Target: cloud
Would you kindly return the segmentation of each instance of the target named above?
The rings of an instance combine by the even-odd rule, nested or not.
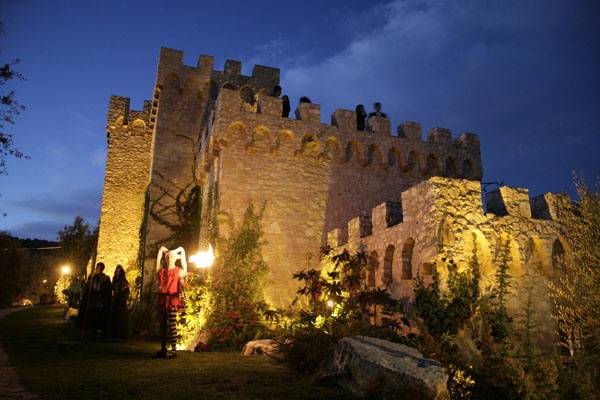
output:
[[[381,22],[377,28],[354,37],[342,50],[311,65],[302,65],[283,71],[282,86],[293,102],[304,94],[321,105],[323,121],[337,108],[353,108],[361,102],[369,108],[374,101],[382,101],[395,126],[403,120],[422,121],[424,130],[437,126],[447,126],[455,132],[474,131],[481,135],[486,176],[492,178],[508,176],[508,184],[531,184],[545,190],[559,190],[552,183],[558,178],[551,166],[561,165],[566,171],[581,166],[593,173],[600,172],[599,161],[577,159],[576,153],[594,154],[600,151],[599,135],[600,116],[596,111],[600,103],[598,92],[600,82],[595,70],[600,69],[600,59],[590,51],[590,39],[600,37],[600,32],[592,17],[600,10],[597,2],[521,1],[494,3],[471,0],[452,1],[448,0],[430,1],[407,0],[388,3],[370,17]],[[523,164],[531,164],[526,171],[522,171]],[[352,27],[354,22],[350,19],[347,26]]]
[[[23,199],[11,201],[10,205],[21,209],[35,212],[49,217],[60,218],[63,220],[67,218],[71,219],[78,215],[82,216],[89,222],[94,225],[98,219],[101,206],[101,192],[94,189],[80,189],[62,193],[32,196]]]
[[[9,230],[11,235],[21,238],[26,238],[50,240],[57,240],[57,232],[63,228],[65,224],[58,221],[50,220],[41,220],[43,221],[27,222],[19,225]]]

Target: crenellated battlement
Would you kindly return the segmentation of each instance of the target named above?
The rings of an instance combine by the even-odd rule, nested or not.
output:
[[[210,80],[213,86],[212,90],[215,95],[222,86],[240,88],[245,85],[250,85],[256,90],[264,89],[271,92],[274,86],[279,85],[280,73],[279,69],[258,65],[254,65],[251,77],[242,74],[242,63],[235,60],[227,60],[222,71],[214,70],[214,57],[206,55],[199,55],[196,67],[183,64],[183,51],[163,47],[160,52],[156,82],[155,86],[162,88],[166,85],[177,85],[179,89],[187,85],[195,86],[186,81],[191,80],[197,85],[206,83]]]
[[[448,128],[432,128],[426,140],[422,140],[421,123],[409,121],[401,123],[397,129],[402,135],[394,136],[390,134],[390,119],[377,117],[371,119],[372,125],[381,128],[387,126],[386,131],[357,131],[355,112],[343,109],[336,110],[331,117],[332,125],[322,124],[320,120],[320,104],[303,103],[298,106],[297,120],[281,117],[281,99],[266,95],[259,96],[253,107],[246,103],[242,91],[223,88],[217,100],[212,142],[222,149],[235,144],[248,151],[257,148],[268,149],[273,156],[289,153],[291,148],[293,156],[312,155],[321,161],[328,160],[364,167],[375,166],[389,172],[405,173],[427,176],[445,176],[481,180],[482,170],[478,136],[471,133],[462,133],[454,139]]]
[[[146,132],[148,128],[152,129],[151,114],[152,104],[149,100],[144,101],[143,110],[138,111],[130,109],[130,98],[121,96],[110,96],[107,119],[107,128],[108,134],[118,129],[125,129],[132,132]]]
[[[425,212],[434,219],[439,217],[448,218],[460,217],[466,214],[480,224],[484,222],[491,223],[509,219],[528,220],[528,224],[548,224],[544,221],[549,221],[553,224],[561,224],[565,215],[572,211],[571,199],[566,194],[545,193],[530,200],[528,189],[503,186],[493,191],[482,194],[480,186],[477,182],[439,177],[433,177],[401,193],[401,202],[386,202],[349,220],[346,225],[328,232],[328,245],[334,248],[350,243],[356,243],[371,235],[380,235],[391,228],[406,222],[409,226],[417,221],[426,222],[420,217]],[[486,201],[487,213],[481,208],[482,200]]]

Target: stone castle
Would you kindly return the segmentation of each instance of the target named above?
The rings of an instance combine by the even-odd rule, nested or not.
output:
[[[250,203],[265,207],[262,221],[266,243],[262,254],[270,270],[265,296],[270,304],[287,306],[298,288],[291,274],[318,261],[322,246],[329,245],[335,251],[365,249],[370,257],[367,285],[387,288],[397,298],[411,297],[416,274],[427,275],[439,266],[440,253],[451,254],[461,265],[471,254],[475,243],[485,282],[493,276],[493,261],[503,243],[510,246],[515,276],[531,270],[539,275],[553,275],[556,257],[567,250],[560,216],[570,205],[567,196],[547,193],[530,200],[527,189],[501,187],[482,196],[483,173],[478,135],[465,132],[453,138],[449,129],[432,128],[424,140],[419,122],[402,122],[394,133],[389,118],[370,117],[366,131],[357,131],[355,112],[338,108],[331,116],[331,124],[322,124],[319,104],[300,103],[295,120],[282,117],[282,99],[271,95],[279,82],[279,69],[255,65],[251,76],[242,75],[240,62],[227,60],[222,72],[214,69],[212,56],[200,56],[195,67],[184,65],[182,51],[161,48],[152,100],[144,102],[143,111],[131,111],[129,97],[110,97],[108,116],[108,151],[96,261],[104,261],[110,273],[118,263],[124,265],[130,278],[151,282],[156,244],[179,245],[187,239],[188,252],[207,245],[218,229],[224,235],[227,227],[218,221],[225,216],[239,222]]]

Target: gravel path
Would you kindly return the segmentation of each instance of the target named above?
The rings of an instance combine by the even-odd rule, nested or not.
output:
[[[15,370],[11,365],[7,354],[2,347],[0,342],[0,399],[9,399],[13,400],[22,399],[40,399],[40,397],[30,392],[25,388],[23,386]],[[0,311],[0,319],[1,319],[10,314],[16,312],[26,309],[25,307],[17,307],[1,310]]]

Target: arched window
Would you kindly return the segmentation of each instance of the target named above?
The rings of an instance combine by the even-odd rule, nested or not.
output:
[[[389,245],[386,249],[384,261],[383,276],[383,284],[387,286],[393,283],[393,260],[395,249],[394,245]]]
[[[407,170],[409,170],[411,171],[417,168],[417,157],[415,152],[414,151],[410,151],[408,154],[407,161]]]
[[[397,164],[397,156],[396,152],[394,148],[391,148],[388,152],[388,165],[391,167]]]
[[[370,165],[376,164],[379,162],[378,155],[378,150],[376,146],[377,145],[371,144],[368,148],[367,159],[367,163]]]
[[[409,237],[404,244],[402,251],[402,279],[409,280],[407,279],[412,279],[412,260],[414,244],[415,243],[413,239]]]
[[[356,142],[350,141],[347,145],[345,151],[345,159],[346,161],[350,161],[350,160],[358,155],[358,146]]]
[[[564,257],[565,253],[564,248],[559,239],[556,239],[553,244],[552,249],[552,265],[555,270],[564,271],[565,267],[564,261]]]
[[[454,159],[450,157],[446,161],[445,172],[445,176],[448,177],[455,177],[456,175],[456,165]]]
[[[427,159],[426,169],[426,173],[429,175],[437,175],[438,173],[438,165],[436,157],[432,154],[430,154]]]
[[[367,270],[367,288],[375,288],[376,286],[376,274],[378,267],[379,262],[378,261],[378,256],[377,252],[373,251],[369,257],[369,260]]]
[[[473,175],[473,168],[471,163],[470,160],[465,160],[463,164],[462,173],[462,177],[465,179],[471,179]]]

